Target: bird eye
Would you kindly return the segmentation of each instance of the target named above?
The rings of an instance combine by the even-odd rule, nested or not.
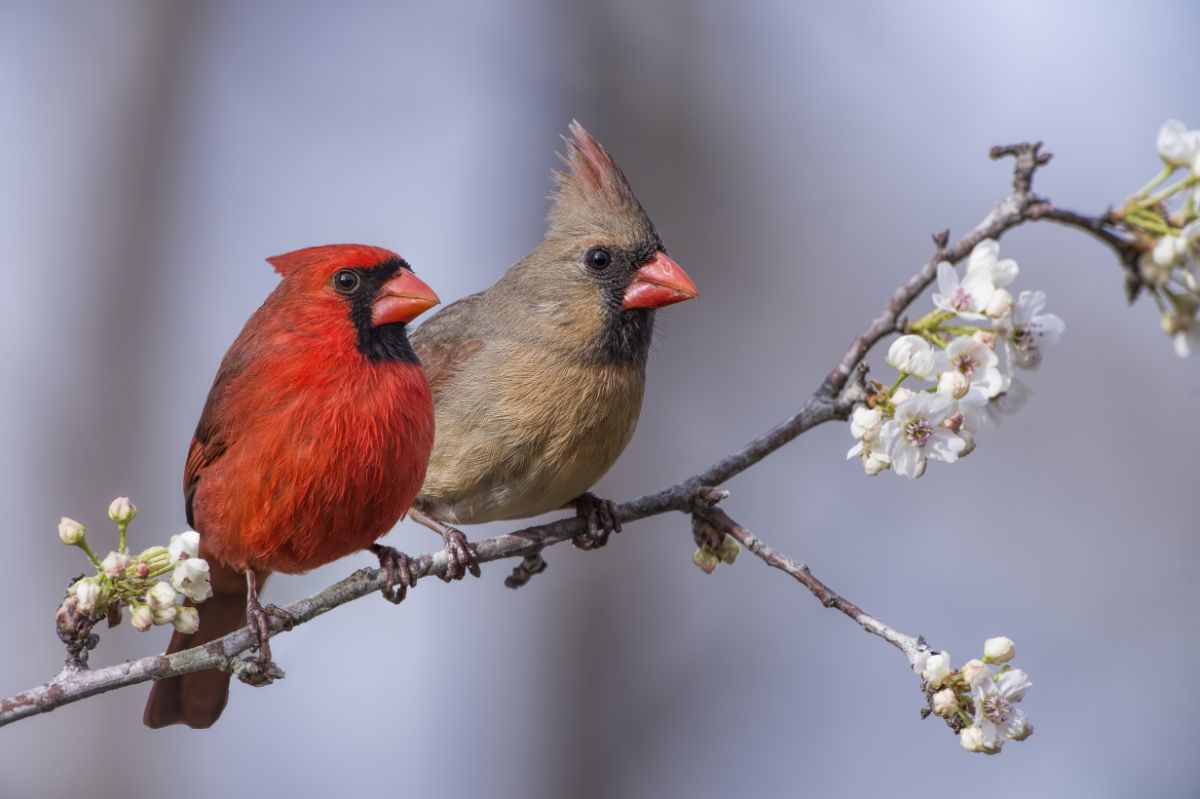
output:
[[[601,247],[594,247],[588,251],[585,257],[586,263],[592,268],[598,270],[604,270],[611,264],[612,258],[608,250]]]
[[[336,290],[341,293],[348,294],[357,290],[360,284],[360,278],[358,274],[351,270],[341,270],[334,275],[333,284]]]

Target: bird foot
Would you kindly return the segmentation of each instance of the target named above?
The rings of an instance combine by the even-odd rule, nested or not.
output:
[[[446,573],[440,578],[445,582],[462,579],[468,571],[474,577],[481,577],[481,569],[464,533],[453,527],[444,524],[442,534],[448,563]]]
[[[250,671],[255,671],[267,677],[266,681],[250,684],[266,684],[274,680],[276,671],[281,676],[282,672],[272,661],[269,639],[270,635],[270,622],[273,617],[280,621],[283,629],[290,630],[295,624],[295,618],[287,611],[273,604],[262,605],[257,598],[257,592],[247,599],[247,625],[253,641],[253,647],[259,653],[255,656],[248,656],[245,660]]]
[[[406,596],[408,589],[414,587],[421,570],[421,565],[419,561],[394,548],[374,543],[369,549],[379,558],[380,568],[386,572],[386,582],[381,591],[383,597],[394,604],[399,604]]]
[[[588,531],[572,538],[574,545],[581,549],[588,550],[604,547],[611,533],[621,533],[622,527],[616,503],[588,492],[579,496],[574,502],[578,517],[585,520],[588,526]]]

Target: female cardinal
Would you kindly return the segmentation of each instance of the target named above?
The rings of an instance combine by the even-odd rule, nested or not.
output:
[[[584,548],[599,545],[621,526],[611,503],[586,492],[614,463],[633,435],[643,395],[647,358],[656,308],[698,296],[688,275],[666,254],[661,239],[617,165],[594,138],[575,121],[564,159],[569,171],[556,174],[557,190],[545,240],[490,288],[446,307],[414,331],[412,342],[425,367],[435,399],[437,432],[427,475],[410,516],[444,535],[453,577],[461,577],[465,568],[478,576],[478,566],[461,533],[450,525],[529,517],[573,504],[589,524],[589,534],[575,541]]]
[[[201,556],[210,562],[213,596],[198,607],[201,625],[195,634],[173,634],[168,653],[204,644],[250,623],[262,665],[270,665],[267,614],[287,614],[258,602],[257,588],[271,572],[301,573],[365,548],[376,552],[389,575],[385,596],[397,602],[412,582],[408,557],[374,543],[406,513],[422,482],[433,440],[433,407],[429,385],[407,338],[406,323],[439,302],[432,290],[414,275],[405,260],[385,249],[358,245],[331,245],[305,249],[268,259],[283,279],[246,325],[222,361],[190,446],[183,477],[187,520],[200,534]],[[153,686],[143,720],[151,728],[180,722],[196,728],[212,726],[226,704],[230,674],[210,670],[160,681]]]

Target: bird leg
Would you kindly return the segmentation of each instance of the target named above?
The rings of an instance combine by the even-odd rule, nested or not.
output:
[[[420,562],[394,548],[378,544],[374,544],[368,549],[379,558],[380,568],[386,572],[386,584],[381,590],[383,597],[394,604],[399,604],[405,597],[408,589],[415,586],[420,570]]]
[[[269,641],[270,633],[270,618],[275,617],[282,622],[284,629],[291,629],[296,621],[291,614],[274,604],[262,605],[258,597],[256,573],[252,568],[245,571],[247,587],[247,602],[246,607],[247,625],[254,642],[254,647],[259,653],[257,660],[265,670],[271,665],[271,654]]]
[[[462,579],[467,571],[475,577],[481,577],[481,570],[475,555],[471,549],[465,534],[452,526],[414,507],[409,510],[409,518],[442,535],[448,564],[445,576],[440,578],[444,581]]]
[[[605,546],[611,533],[621,533],[622,527],[616,502],[598,497],[590,492],[586,492],[572,501],[578,517],[585,520],[588,526],[588,531],[573,538],[574,545],[581,549],[588,550]]]

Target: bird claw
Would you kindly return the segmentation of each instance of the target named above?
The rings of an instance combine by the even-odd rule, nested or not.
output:
[[[447,526],[443,531],[444,550],[447,557],[447,567],[445,575],[440,578],[446,582],[462,579],[468,571],[474,577],[481,577],[481,570],[476,557],[470,547],[465,534],[455,528]]]
[[[589,492],[583,494],[574,501],[578,517],[585,520],[588,526],[588,532],[576,536],[572,539],[575,546],[584,550],[589,550],[604,547],[611,533],[621,533],[622,527],[616,503],[596,496]]]
[[[399,604],[406,596],[408,589],[415,586],[420,570],[420,561],[392,547],[376,544],[371,546],[371,551],[378,557],[381,569],[386,572],[386,581],[381,593],[385,599],[394,604]]]
[[[291,630],[295,625],[295,619],[292,614],[274,604],[262,605],[254,594],[247,601],[247,626],[253,642],[252,648],[258,650],[258,655],[246,657],[246,662],[255,664],[255,670],[266,675],[272,675],[276,672],[283,673],[272,661],[269,639],[270,635],[270,620],[274,618],[280,621],[284,630]]]

